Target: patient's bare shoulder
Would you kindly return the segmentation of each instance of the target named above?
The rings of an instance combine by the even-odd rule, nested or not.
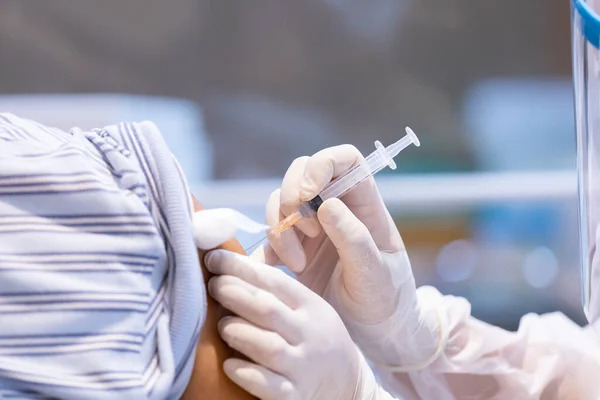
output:
[[[221,306],[209,297],[208,302],[207,317],[198,343],[192,375],[182,399],[187,400],[200,400],[204,399],[217,400],[247,400],[255,398],[240,388],[227,378],[223,371],[223,362],[233,355],[233,351],[221,340],[217,330],[217,322],[226,315]],[[243,254],[244,250],[237,241],[231,240],[220,247]],[[205,286],[210,276],[203,263],[204,252],[199,252],[200,261],[203,272]],[[201,210],[202,206],[194,198],[194,206],[196,210]]]

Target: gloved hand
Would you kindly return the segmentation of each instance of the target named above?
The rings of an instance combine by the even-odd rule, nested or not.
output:
[[[341,320],[332,307],[316,294],[291,277],[281,271],[241,255],[223,250],[214,250],[206,256],[205,263],[209,271],[219,276],[211,278],[208,287],[210,295],[238,316],[223,318],[219,324],[220,335],[229,346],[243,354],[251,360],[229,359],[224,362],[224,371],[230,379],[256,397],[266,400],[315,400],[319,399],[338,400],[362,400],[393,399],[376,382],[372,372],[352,341]]]
[[[442,316],[437,313],[434,306],[421,301],[417,295],[410,263],[400,235],[383,203],[372,177],[345,195],[342,200],[330,199],[321,204],[316,219],[301,220],[296,227],[269,237],[269,243],[256,251],[252,257],[272,265],[282,263],[296,273],[300,281],[326,299],[340,315],[352,337],[369,360],[379,367],[400,371],[409,371],[426,367],[442,352],[446,335]],[[267,223],[272,226],[297,209],[300,202],[312,199],[334,178],[356,165],[363,157],[354,146],[343,145],[322,150],[311,157],[302,157],[293,162],[286,173],[281,188],[273,193],[267,204]]]
[[[326,302],[297,281],[277,270],[253,261],[246,257],[220,250],[206,259],[207,268],[216,274],[227,274],[209,281],[209,291],[218,300],[232,310],[236,310],[240,317],[225,319],[219,326],[221,335],[232,346],[257,363],[236,359],[227,360],[224,366],[225,373],[240,386],[261,399],[304,399],[393,400],[392,396],[379,386],[364,358],[351,341],[340,319]],[[256,233],[267,228],[231,209],[213,209],[196,212],[193,218],[193,234],[197,246],[204,250],[212,249],[227,241],[239,230]],[[298,306],[292,309],[286,304],[286,300]],[[268,288],[267,293],[259,287]],[[281,368],[273,367],[278,362]]]

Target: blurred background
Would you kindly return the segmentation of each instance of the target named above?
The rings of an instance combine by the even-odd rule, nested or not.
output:
[[[398,169],[378,175],[381,190],[409,249],[418,283],[435,285],[443,292],[467,297],[472,302],[474,316],[513,330],[524,313],[561,310],[579,323],[584,322],[580,301],[574,130],[571,79],[569,2],[562,0],[444,0],[310,0],[300,1],[186,0],[22,1],[0,1],[0,109],[65,129],[98,127],[124,120],[155,120],[184,169],[196,196],[208,207],[233,207],[262,220],[263,205],[293,159],[339,143],[351,143],[367,154],[379,138],[385,145],[399,138],[407,124],[420,136],[422,147],[406,149],[397,159]],[[258,237],[240,236],[243,245],[251,245]]]

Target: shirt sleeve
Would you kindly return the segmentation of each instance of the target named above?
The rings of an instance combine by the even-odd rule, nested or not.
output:
[[[66,132],[8,114],[0,114],[0,319],[0,397],[4,398],[101,400],[178,398],[185,388],[192,370],[196,345],[206,312],[206,295],[192,232],[190,195],[183,175],[156,127],[150,123],[126,123],[86,132],[76,129]]]
[[[174,366],[173,387],[170,394],[178,396],[183,392],[191,374],[196,345],[206,316],[207,299],[197,252],[192,233],[192,218],[193,208],[191,196],[186,179],[178,163],[169,150],[159,130],[153,123],[147,121],[139,123],[122,123],[117,126],[108,127],[104,130],[129,152],[129,158],[135,161],[148,185],[149,207],[159,227],[166,246],[167,260],[167,273],[164,290],[169,322],[169,334]]]

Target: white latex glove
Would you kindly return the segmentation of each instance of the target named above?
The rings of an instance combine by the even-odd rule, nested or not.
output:
[[[291,277],[281,271],[241,255],[222,250],[214,250],[205,257],[207,269],[218,276],[211,278],[208,285],[209,294],[237,316],[223,318],[219,324],[220,335],[229,346],[243,354],[251,360],[229,359],[224,362],[224,371],[231,380],[256,397],[266,400],[363,400],[392,399],[390,395],[378,386],[372,372],[352,341],[341,320],[332,307],[316,294]]]
[[[317,398],[363,400],[392,400],[391,396],[379,386],[372,372],[362,355],[351,341],[340,319],[325,301],[290,277],[277,270],[232,253],[219,251],[216,258],[212,255],[206,264],[211,272],[231,274],[210,281],[209,289],[216,299],[247,318],[225,319],[219,326],[221,334],[230,345],[254,360],[259,364],[237,359],[228,359],[224,365],[225,373],[241,387],[262,399],[280,399],[284,400]],[[197,246],[204,250],[212,249],[232,238],[238,230],[255,233],[267,229],[264,225],[256,223],[239,212],[229,209],[213,209],[195,212],[193,219],[193,233]],[[283,299],[298,299],[298,307],[290,308]],[[282,373],[267,367],[280,362]],[[259,282],[258,286],[270,289],[269,294],[251,282]],[[284,295],[280,300],[275,293]],[[265,326],[273,328],[269,331],[265,330]],[[226,255],[219,260],[221,254]]]
[[[272,265],[283,263],[296,273],[300,281],[325,298],[338,312],[355,342],[359,345],[366,357],[378,367],[399,371],[409,371],[425,368],[442,352],[446,335],[440,315],[417,297],[411,266],[400,235],[383,203],[373,178],[364,182],[344,196],[343,200],[331,199],[324,202],[318,210],[318,219],[301,220],[294,228],[269,237],[269,244],[258,249],[253,256]],[[273,226],[298,208],[299,202],[314,198],[330,181],[360,162],[362,155],[354,146],[343,145],[322,150],[313,156],[296,159],[286,173],[281,188],[273,193],[267,204],[267,223]]]

